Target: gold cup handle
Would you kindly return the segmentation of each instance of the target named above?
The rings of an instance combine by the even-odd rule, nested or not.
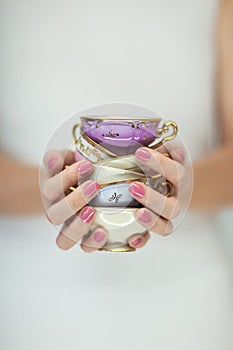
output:
[[[76,135],[76,130],[79,126],[80,128],[80,123],[78,123],[74,125],[72,131],[72,135],[74,142],[75,146],[76,144],[77,146],[78,142]]]
[[[173,121],[167,121],[161,127],[157,129],[157,135],[156,139],[159,138],[160,138],[165,134],[167,134],[171,129],[172,131],[172,133],[167,136],[163,137],[160,141],[161,142],[156,143],[155,144],[156,140],[152,142],[149,146],[151,149],[157,148],[164,144],[165,142],[173,140],[176,136],[178,132],[178,128],[177,124]]]

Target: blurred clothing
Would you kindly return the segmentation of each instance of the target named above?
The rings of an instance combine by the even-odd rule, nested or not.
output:
[[[192,1],[176,0],[169,3],[161,0],[149,1],[59,1],[17,1],[3,3],[1,22],[5,39],[2,55],[2,71],[0,137],[2,146],[18,158],[30,163],[39,164],[45,144],[53,131],[64,119],[92,105],[114,101],[134,103],[152,108],[178,123],[181,134],[194,160],[210,152],[217,143],[218,127],[215,120],[214,100],[215,92],[214,80],[215,56],[214,38],[218,1]],[[218,228],[212,216],[188,214],[174,235],[164,238],[154,234],[146,247],[134,254],[112,254],[98,253],[87,255],[75,248],[69,252],[59,251],[55,245],[55,229],[43,218],[1,218],[0,225],[1,306],[0,323],[1,327],[0,346],[1,350],[63,350],[67,349],[98,350],[135,350],[144,348],[148,350],[233,350],[233,322],[231,281],[224,250],[219,239]]]

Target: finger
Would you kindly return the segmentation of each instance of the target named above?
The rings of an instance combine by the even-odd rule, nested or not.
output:
[[[150,237],[149,233],[147,232],[142,235],[138,234],[135,234],[131,236],[128,240],[128,243],[131,247],[136,248],[142,248],[146,244]]]
[[[76,151],[75,150],[74,155],[75,161],[77,162],[81,160],[85,160],[85,158],[80,152]]]
[[[102,228],[97,228],[86,238],[84,238],[82,242],[81,247],[84,252],[89,253],[93,252],[103,247],[105,244],[107,240],[107,231]]]
[[[100,188],[100,185],[94,181],[88,180],[75,189],[74,191],[67,196],[51,206],[48,210],[47,213],[50,220],[53,224],[58,225],[64,222],[71,217],[87,204],[98,192]]]
[[[184,175],[184,168],[180,163],[173,160],[156,151],[145,147],[141,147],[136,151],[135,155],[138,160],[147,166],[151,169],[158,173],[158,172],[162,174],[166,179],[176,186],[178,186],[179,182],[180,182]]]
[[[178,147],[173,149],[170,152],[171,155],[174,160],[182,164],[184,164],[185,160],[185,153],[183,149]]]
[[[64,195],[64,192],[71,186],[77,185],[78,181],[82,179],[93,171],[93,166],[91,162],[84,160],[73,164],[56,175],[46,180],[42,186],[42,191],[43,195],[47,200],[51,202],[56,200],[62,195]]]
[[[74,154],[75,153],[69,150],[50,150],[45,154],[44,159],[44,164],[50,176],[52,176],[58,173],[63,170],[64,165],[69,165],[75,162]]]
[[[140,208],[142,209],[138,209],[136,213],[136,217],[137,221],[149,231],[163,236],[167,236],[169,234],[173,231],[173,225],[171,221],[167,220],[156,214],[150,210],[145,208]]]
[[[139,202],[144,206],[150,209],[154,212],[163,217],[167,219],[171,219],[176,217],[180,214],[180,210],[178,200],[174,197],[166,197],[145,185],[139,182],[134,182],[130,184],[129,189],[130,194]]]
[[[69,223],[65,223],[62,228],[61,231],[58,236],[56,242],[58,246],[59,247],[64,250],[70,249],[72,247],[86,234],[87,234],[90,228],[90,227],[94,220],[96,215],[96,212],[94,208],[87,206],[83,208],[81,212],[76,215],[75,216]]]

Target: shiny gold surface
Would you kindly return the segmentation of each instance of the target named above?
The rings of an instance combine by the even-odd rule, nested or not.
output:
[[[79,126],[80,128],[80,123],[78,123],[74,125],[72,129],[72,134],[75,145],[77,145],[77,141],[78,143],[76,136],[76,130]]]
[[[101,122],[106,120],[111,121],[115,121],[113,120],[128,122],[133,123],[133,121],[138,120],[140,123],[140,121],[145,122],[156,122],[156,123],[161,121],[161,118],[144,118],[140,116],[136,116],[132,117],[126,116],[119,117],[111,116],[104,116],[104,118],[96,116],[84,116],[80,117],[81,121],[101,121]]]
[[[161,137],[168,132],[169,132],[169,128],[172,128],[173,131],[171,135],[166,136],[158,143],[154,144],[155,141],[154,141],[147,147],[154,149],[159,147],[165,143],[165,142],[173,140],[176,136],[178,132],[178,128],[177,124],[173,121],[166,121],[162,126],[162,127],[157,129],[158,134],[157,138],[159,138]]]
[[[100,251],[111,252],[123,253],[124,252],[132,252],[136,251],[136,249],[132,247],[127,244],[122,246],[111,248],[103,247],[99,249]]]

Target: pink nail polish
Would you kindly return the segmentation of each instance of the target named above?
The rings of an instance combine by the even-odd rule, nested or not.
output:
[[[135,154],[138,158],[142,160],[146,160],[150,159],[150,153],[147,149],[143,148],[139,148],[136,152]]]
[[[50,170],[57,161],[57,157],[53,156],[48,160],[48,167]]]
[[[129,187],[129,189],[130,193],[134,196],[138,198],[143,198],[145,194],[145,190],[143,186],[137,182],[133,182]]]
[[[143,211],[140,211],[138,218],[138,219],[144,223],[150,223],[152,220],[151,214],[146,210],[141,210]]]
[[[89,172],[93,169],[93,166],[91,162],[87,161],[85,161],[81,162],[78,166],[78,173],[81,175],[83,175]]]
[[[143,239],[139,238],[130,244],[133,244],[131,245],[137,246],[141,244],[142,240]]]
[[[82,211],[80,217],[83,222],[87,223],[91,222],[91,221],[93,218],[95,213],[95,209],[94,209],[90,207],[85,207]]]
[[[100,186],[97,182],[93,181],[90,183],[89,183],[84,187],[83,192],[85,196],[90,197],[97,193],[100,187]]]
[[[102,231],[96,231],[94,235],[94,238],[95,242],[100,243],[105,237],[105,233]]]

